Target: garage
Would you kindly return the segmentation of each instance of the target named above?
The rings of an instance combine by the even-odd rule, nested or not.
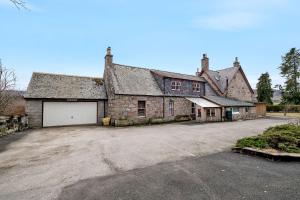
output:
[[[72,125],[91,124],[96,124],[97,122],[97,102],[44,102],[43,105],[43,127],[58,126]]]
[[[34,72],[31,79],[25,96],[26,104],[26,112],[28,116],[29,128],[35,128],[59,126],[82,125],[96,124],[101,126],[102,122],[102,119],[105,115],[107,100],[106,90],[104,84],[103,79],[99,78],[56,74],[40,73]]]

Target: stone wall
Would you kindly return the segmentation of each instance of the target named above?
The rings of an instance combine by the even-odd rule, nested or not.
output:
[[[108,111],[107,116],[111,117],[112,121],[113,124],[115,119],[116,120],[121,119],[126,119],[131,120],[137,123],[140,122],[142,123],[147,121],[152,118],[163,118],[163,97],[141,96],[120,95],[116,95],[115,94],[114,99],[109,99],[108,102]],[[139,117],[138,114],[138,101],[146,101],[146,116],[144,117]]]
[[[233,119],[234,121],[239,120],[244,120],[253,119],[257,118],[256,113],[256,107],[248,107],[248,112],[246,112],[246,107],[239,107],[239,112],[235,114],[233,114]]]
[[[147,123],[154,119],[163,118],[168,121],[174,120],[181,116],[190,116],[191,113],[192,103],[188,100],[182,97],[174,97],[140,96],[117,95],[115,95],[115,99],[110,99],[108,102],[108,111],[107,116],[111,117],[113,123],[118,120],[126,119],[135,123]],[[138,117],[138,101],[146,101],[146,117]],[[169,110],[169,103],[171,99],[174,103],[174,116],[170,115]]]
[[[168,119],[172,120],[176,118],[176,116],[191,115],[192,107],[192,102],[182,97],[165,97],[164,102],[165,102],[164,105],[165,106],[164,113],[165,118]],[[174,115],[172,116],[170,115],[169,110],[169,102],[172,100],[174,103]]]
[[[236,75],[229,84],[228,90],[227,93],[227,97],[238,99],[244,101],[252,101],[253,99],[253,95],[246,82],[243,76],[239,70]]]
[[[26,113],[28,116],[28,123],[30,128],[38,128],[42,127],[42,117],[43,119],[42,112],[42,100],[26,100],[26,108],[25,106]]]
[[[0,116],[0,137],[11,134],[18,131],[22,131],[28,128],[28,117],[26,116],[13,116],[9,117],[5,116]]]

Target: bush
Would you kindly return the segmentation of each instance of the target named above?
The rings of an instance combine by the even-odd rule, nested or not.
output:
[[[287,106],[283,105],[267,105],[266,109],[268,113],[269,112],[284,112],[285,107],[287,111],[288,112],[296,112],[296,113],[300,112],[300,105],[285,105]]]
[[[249,137],[238,140],[236,146],[241,148],[248,147],[258,148],[260,149],[267,148],[271,148],[286,152],[293,153],[300,153],[300,126],[296,125],[288,124],[284,125],[282,125],[269,128],[262,133],[264,134],[257,136],[253,137]]]

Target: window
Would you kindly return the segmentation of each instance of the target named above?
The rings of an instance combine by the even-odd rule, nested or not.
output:
[[[181,82],[179,81],[172,81],[171,84],[171,89],[174,90],[181,90]]]
[[[239,114],[239,107],[232,107],[234,108],[230,108],[232,109],[232,113],[235,114]]]
[[[146,102],[144,101],[138,101],[138,116],[143,117],[147,116],[146,115]]]
[[[194,103],[192,103],[192,105],[191,114],[195,114],[195,108],[196,104]]]
[[[249,107],[245,107],[245,112],[248,113],[249,111]]]
[[[207,111],[207,116],[210,117],[215,117],[215,108],[208,108]]]
[[[193,83],[193,92],[200,92],[200,83]]]
[[[174,102],[175,101],[171,100],[169,102],[169,116],[174,116]]]
[[[198,114],[197,115],[200,119],[201,117],[201,109],[198,109]]]

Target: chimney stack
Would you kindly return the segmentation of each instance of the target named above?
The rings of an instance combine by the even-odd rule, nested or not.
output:
[[[235,56],[235,60],[233,64],[234,67],[240,67],[240,63],[237,56],[236,58]]]
[[[202,71],[208,71],[209,69],[209,57],[208,59],[207,54],[203,54],[203,57],[201,61],[201,65]]]
[[[111,66],[113,62],[113,55],[111,53],[111,47],[108,47],[106,51],[105,62],[105,68],[107,66]]]

